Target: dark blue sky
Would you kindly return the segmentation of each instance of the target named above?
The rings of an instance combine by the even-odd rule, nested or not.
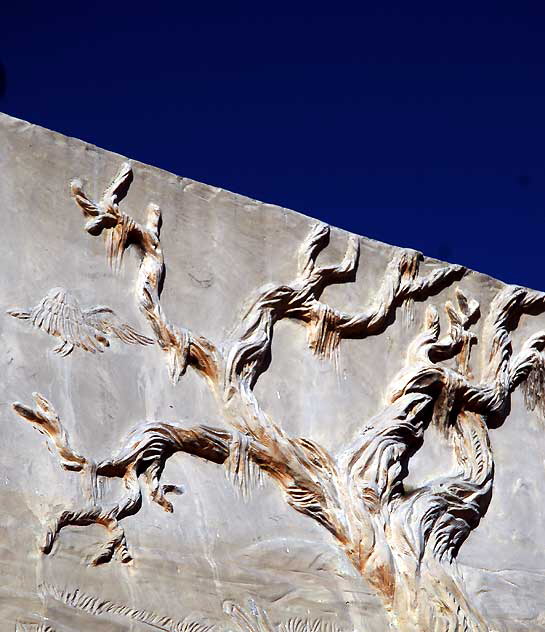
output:
[[[0,59],[6,76],[0,98],[0,110],[168,170],[265,201],[284,205],[353,231],[388,242],[417,248],[432,256],[461,263],[511,282],[545,289],[545,2],[432,2],[288,3],[184,2],[173,3],[5,2],[0,14]]]

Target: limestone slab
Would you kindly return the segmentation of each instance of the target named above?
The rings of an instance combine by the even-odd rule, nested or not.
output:
[[[482,274],[330,227],[303,215],[181,177],[0,114],[0,200],[3,234],[0,319],[1,409],[3,448],[0,458],[0,630],[241,632],[545,631],[544,471],[545,293],[504,284]]]

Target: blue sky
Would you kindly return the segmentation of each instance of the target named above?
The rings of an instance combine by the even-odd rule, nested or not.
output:
[[[47,3],[30,1],[3,5],[0,21],[0,59],[4,78],[0,85],[0,110],[7,113],[192,178],[256,198],[292,208],[369,237],[422,250],[425,254],[460,263],[508,281],[545,290],[543,234],[545,223],[545,4],[538,2],[498,2],[222,3],[217,2]]]

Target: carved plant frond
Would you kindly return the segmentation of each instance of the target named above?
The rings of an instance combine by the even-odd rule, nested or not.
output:
[[[186,618],[180,621],[143,608],[133,607],[124,604],[90,595],[77,588],[73,590],[61,589],[53,585],[42,585],[44,594],[53,598],[71,608],[82,611],[99,618],[104,615],[111,617],[121,617],[132,622],[146,624],[154,629],[166,632],[211,632],[215,629],[215,625],[206,621],[197,620],[190,618]]]
[[[244,608],[232,602],[224,602],[224,610],[234,621],[241,632],[342,632],[340,628],[333,622],[321,619],[312,619],[297,617],[290,618],[275,625],[272,624],[265,609],[258,606],[253,600],[249,600],[247,608]]]
[[[278,627],[278,632],[342,632],[342,630],[334,623],[330,621],[326,621],[319,619],[313,619],[293,618],[284,623],[280,623]]]
[[[275,632],[275,628],[270,621],[266,611],[258,606],[251,598],[248,602],[248,606],[246,610],[234,602],[225,601],[223,605],[224,612],[230,616],[242,632]]]

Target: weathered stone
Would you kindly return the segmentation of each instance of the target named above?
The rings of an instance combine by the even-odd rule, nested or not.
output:
[[[0,199],[3,215],[1,353],[3,442],[0,497],[1,630],[137,630],[277,632],[462,630],[545,631],[545,553],[542,549],[545,446],[543,422],[545,293],[507,286],[483,275],[328,227],[305,216],[172,175],[4,115],[0,117]]]

